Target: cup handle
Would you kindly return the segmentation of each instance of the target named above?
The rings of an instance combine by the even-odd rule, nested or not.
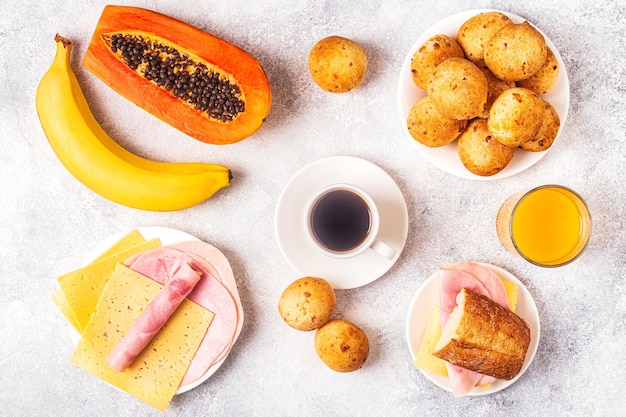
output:
[[[388,245],[385,243],[381,241],[374,241],[370,248],[382,256],[390,260],[395,256],[396,252],[396,250],[392,248]]]

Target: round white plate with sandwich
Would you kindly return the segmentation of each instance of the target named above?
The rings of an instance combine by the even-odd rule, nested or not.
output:
[[[530,342],[523,365],[519,373],[513,378],[509,380],[498,379],[487,387],[476,387],[466,395],[477,396],[491,394],[503,390],[518,380],[528,368],[535,356],[540,338],[540,324],[538,311],[535,303],[529,291],[520,280],[509,272],[495,265],[477,262],[479,264],[489,268],[503,280],[513,284],[517,287],[517,299],[515,313],[519,316],[530,326]],[[426,330],[429,320],[434,309],[438,306],[439,294],[439,285],[436,273],[424,282],[415,295],[409,308],[406,325],[407,342],[414,364],[418,355]],[[452,392],[449,377],[419,369],[431,382],[448,391]]]

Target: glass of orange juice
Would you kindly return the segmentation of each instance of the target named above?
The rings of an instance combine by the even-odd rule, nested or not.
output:
[[[496,227],[499,239],[504,247],[511,252],[524,258],[533,264],[544,267],[556,267],[564,265],[573,261],[583,252],[589,240],[591,229],[591,218],[585,202],[577,193],[566,187],[558,185],[544,185],[528,191],[522,191],[511,196],[504,202],[499,211],[496,220]]]

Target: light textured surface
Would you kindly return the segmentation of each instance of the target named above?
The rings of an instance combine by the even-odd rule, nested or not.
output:
[[[179,228],[220,247],[232,262],[247,319],[241,337],[225,364],[205,384],[173,399],[168,416],[321,415],[402,416],[411,415],[616,415],[621,413],[626,360],[625,207],[626,197],[625,148],[626,6],[624,0],[611,2],[561,1],[498,1],[420,2],[395,0],[382,2],[246,1],[138,1],[132,2],[187,21],[248,49],[265,67],[273,88],[273,107],[265,126],[247,141],[224,147],[206,146],[182,134],[121,98],[80,66],[80,60],[105,2],[89,1],[4,1],[0,7],[0,194],[0,250],[5,254],[0,265],[0,416],[144,416],[161,414],[69,364],[72,348],[68,326],[51,301],[57,275],[77,267],[101,240],[136,226],[159,225]],[[471,181],[446,174],[422,159],[406,135],[397,111],[396,90],[400,66],[415,39],[431,24],[457,11],[479,7],[497,8],[527,17],[555,42],[566,64],[571,84],[571,108],[561,139],[542,161],[520,175],[497,181]],[[283,257],[274,236],[274,212],[280,192],[294,173],[313,160],[334,155],[355,155],[380,165],[399,183],[409,208],[410,228],[407,244],[396,265],[378,281],[358,289],[338,292],[336,316],[355,321],[370,337],[371,355],[362,371],[338,375],[325,367],[314,354],[313,333],[298,333],[282,323],[276,307],[282,289],[298,277]],[[529,370],[513,386],[491,396],[455,399],[414,370],[405,339],[405,319],[412,296],[437,267],[458,260],[488,261],[507,269],[522,280],[535,298],[541,319],[542,336],[537,355]],[[106,130],[126,147],[142,155],[161,160],[198,160],[226,164],[234,171],[233,185],[197,207],[174,213],[150,213],[126,208],[100,198],[72,178],[57,160],[40,128],[34,106],[36,85],[53,58],[56,31],[76,42],[74,65],[92,108]],[[587,200],[595,223],[587,252],[575,263],[559,269],[539,269],[507,253],[497,241],[494,223],[499,204],[511,193],[545,183],[559,183],[575,189]],[[366,48],[370,63],[364,84],[344,96],[325,93],[314,84],[307,71],[307,52],[318,39],[333,34],[349,37]]]

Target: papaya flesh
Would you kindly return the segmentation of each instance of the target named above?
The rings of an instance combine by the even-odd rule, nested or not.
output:
[[[96,27],[83,60],[83,66],[121,95],[158,118],[194,138],[210,144],[231,144],[247,138],[261,127],[270,110],[272,96],[268,78],[260,63],[249,53],[227,41],[171,17],[146,9],[135,7],[110,5],[105,7]]]

